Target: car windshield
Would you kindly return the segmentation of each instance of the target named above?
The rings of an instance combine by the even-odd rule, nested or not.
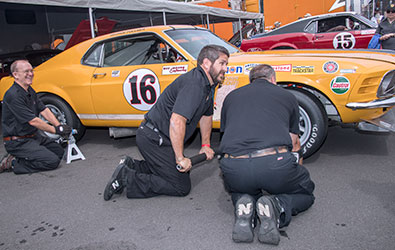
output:
[[[363,16],[358,15],[358,18],[361,19],[361,20],[369,25],[371,26],[369,27],[377,28],[377,24],[368,19]]]
[[[209,31],[208,30],[194,29],[179,29],[175,30],[169,30],[165,33],[175,41],[192,56],[193,56],[196,60],[201,49],[205,46],[209,44],[213,44],[220,45],[224,47],[228,50],[230,54],[234,53],[239,52],[236,48],[221,39]]]

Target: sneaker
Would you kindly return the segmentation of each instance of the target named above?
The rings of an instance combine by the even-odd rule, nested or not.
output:
[[[280,240],[279,224],[279,220],[280,212],[278,209],[279,206],[275,203],[279,202],[273,197],[269,196],[263,196],[258,199],[256,206],[256,211],[258,216],[260,220],[260,226],[258,236],[258,240],[262,243],[276,245],[278,245]]]
[[[106,201],[110,200],[114,193],[122,193],[123,190],[126,185],[126,170],[127,166],[124,164],[119,164],[115,170],[110,180],[107,184],[104,191],[103,197]]]
[[[12,164],[15,157],[9,154],[5,154],[7,155],[4,155],[1,161],[0,166],[0,173],[3,172],[7,172],[12,171],[13,164]]]
[[[121,164],[125,164],[128,168],[133,169],[134,169],[134,165],[135,163],[134,159],[126,155],[122,157],[119,163],[121,166]]]
[[[235,209],[235,222],[232,235],[233,242],[252,242],[254,237],[253,232],[252,220],[254,213],[254,200],[249,194],[245,194],[236,202]]]

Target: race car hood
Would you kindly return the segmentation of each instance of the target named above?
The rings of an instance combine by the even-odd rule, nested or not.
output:
[[[289,60],[293,60],[292,58],[298,57],[299,58],[304,57],[306,58],[311,57],[327,59],[341,58],[370,60],[381,61],[389,63],[395,64],[395,52],[387,50],[323,50],[266,50],[268,51],[256,52],[246,52],[234,54],[229,58],[229,63],[235,63],[258,62],[264,62],[265,58],[289,58]]]

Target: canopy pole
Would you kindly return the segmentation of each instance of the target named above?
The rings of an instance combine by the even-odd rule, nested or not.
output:
[[[93,10],[92,8],[89,8],[89,14],[90,24],[91,34],[92,38],[95,38],[95,32],[94,25]]]
[[[151,26],[153,26],[153,23],[152,14],[150,11],[149,16]]]
[[[206,17],[207,23],[207,29],[210,29],[209,14],[208,13]]]
[[[239,27],[240,41],[240,45],[243,39],[242,35],[242,31],[241,18],[239,18]]]
[[[163,21],[164,25],[168,25],[166,23],[166,14],[164,10],[163,13]]]

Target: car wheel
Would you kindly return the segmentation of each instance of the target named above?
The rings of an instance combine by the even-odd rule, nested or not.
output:
[[[44,103],[46,107],[48,107],[58,120],[62,124],[66,124],[70,126],[78,132],[72,136],[77,140],[81,139],[85,132],[85,128],[82,124],[79,119],[69,105],[59,98],[49,95],[40,96],[40,100]],[[56,139],[60,136],[45,132],[46,136]]]
[[[327,135],[328,123],[328,119],[325,111],[320,101],[316,97],[309,93],[304,91],[290,90],[291,92],[296,98],[299,104],[300,122],[299,120],[300,136],[300,140],[304,159],[307,158],[317,151],[323,144],[325,140]]]

